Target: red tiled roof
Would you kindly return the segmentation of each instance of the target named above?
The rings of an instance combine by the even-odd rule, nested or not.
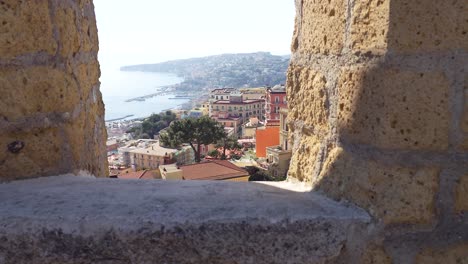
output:
[[[183,172],[184,179],[189,180],[223,180],[245,176],[249,175],[247,171],[243,169],[238,167],[230,162],[226,160],[210,160],[202,163],[183,166],[179,167]]]
[[[147,170],[143,170],[143,171],[132,172],[118,175],[118,178],[121,179],[155,179],[154,174],[151,172]]]
[[[229,100],[219,100],[214,102],[213,104],[231,104],[235,105],[246,104],[250,104],[262,102],[265,102],[265,100],[261,99],[247,99],[240,102],[232,102]]]

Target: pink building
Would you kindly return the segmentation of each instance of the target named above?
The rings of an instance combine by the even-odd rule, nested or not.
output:
[[[277,85],[272,88],[268,88],[267,90],[265,108],[265,118],[267,126],[279,126],[280,120],[280,108],[287,108],[286,90],[284,85]]]

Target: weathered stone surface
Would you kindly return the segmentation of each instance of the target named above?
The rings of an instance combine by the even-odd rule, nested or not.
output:
[[[49,1],[29,1],[5,0],[0,2],[0,58],[7,59],[13,58],[19,55],[24,55],[36,52],[44,52],[51,55],[55,54],[58,44],[53,36],[53,26],[49,14]]]
[[[446,1],[430,0],[421,1],[407,0],[392,0],[390,3],[390,20],[388,32],[388,49],[394,52],[403,53],[418,53],[453,50],[468,50],[468,21],[465,14],[468,14],[468,6],[465,0]]]
[[[303,135],[297,139],[298,143],[295,144],[291,162],[289,167],[288,176],[305,182],[310,182],[317,165],[314,161],[318,158],[318,156],[320,149],[320,142],[317,136],[311,135]]]
[[[339,80],[339,95],[340,93],[338,120],[339,132],[345,139],[354,143],[369,144],[382,148],[391,149],[430,150],[446,150],[448,146],[448,137],[450,117],[448,96],[449,92],[449,82],[443,73],[435,72],[412,72],[395,69],[370,68],[344,69]]]
[[[49,129],[35,129],[27,133],[23,132],[14,132],[0,135],[0,145],[3,149],[0,152],[0,164],[2,169],[0,171],[0,178],[2,181],[7,180],[12,180],[22,178],[29,178],[58,173],[68,172],[64,167],[67,163],[66,151],[64,149],[66,143],[59,129],[55,128]],[[10,150],[7,146],[15,142],[24,145],[16,153]]]
[[[0,117],[5,118],[9,121],[14,121],[20,118],[40,113],[59,112],[72,112],[80,100],[80,91],[76,82],[73,76],[61,70],[50,67],[42,66],[35,66],[26,68],[22,68],[14,67],[5,67],[0,70],[0,85],[2,93],[2,99],[0,102]]]
[[[1,95],[0,102],[0,181],[43,176],[86,170],[103,177],[108,174],[105,144],[106,138],[106,130],[104,124],[104,107],[99,89],[99,65],[97,61],[98,39],[93,5],[91,0],[69,1],[18,1],[6,0],[0,2],[0,91]],[[10,150],[10,146],[22,146],[21,150],[17,152]]]
[[[344,40],[343,40],[346,18],[345,5],[345,1],[337,0],[324,1],[308,0],[304,0],[302,3],[302,16],[300,19],[300,24],[297,31],[298,51],[303,52],[331,54],[340,54],[344,45]]]
[[[389,24],[390,6],[390,0],[366,0],[362,1],[355,1],[353,9],[353,15],[351,25],[351,47],[354,52],[358,52],[365,53],[370,52],[374,54],[382,54],[386,52],[387,48],[387,36]]]
[[[382,220],[386,224],[428,224],[433,220],[435,213],[435,196],[438,190],[439,180],[439,168],[409,168],[401,166],[391,166],[371,160],[365,160],[353,155],[341,148],[335,148],[328,155],[319,178],[313,182],[315,188],[323,191],[336,199],[344,198],[366,209],[375,217]]]
[[[0,244],[0,261],[7,263],[98,263],[107,261],[111,263],[322,263],[331,263],[345,250],[355,249],[347,242],[352,239],[351,231],[365,229],[370,219],[363,210],[343,205],[314,193],[284,190],[284,183],[274,183],[269,186],[256,183],[238,183],[215,181],[176,181],[98,179],[83,177],[59,176],[0,184],[0,241],[8,241]]]
[[[70,56],[75,54],[79,50],[80,42],[79,43],[80,37],[77,27],[75,12],[72,8],[59,8],[55,13],[57,24],[58,32],[59,30],[61,49],[60,54],[65,57],[66,56]]]
[[[95,86],[99,85],[99,81],[100,73],[99,65],[97,61],[95,61],[85,64],[81,64],[74,68],[74,74],[77,78],[80,88],[80,93],[81,91],[80,98],[89,98],[92,91]]]
[[[463,132],[468,133],[468,73],[465,77],[464,86],[464,111],[463,116],[461,122],[461,127]]]
[[[455,200],[455,210],[458,212],[464,211],[468,211],[468,201],[467,197],[468,191],[468,174],[463,176],[458,180],[454,191],[455,195],[454,202]]]
[[[302,119],[305,126],[312,126],[327,131],[328,129],[328,110],[326,107],[327,98],[326,85],[326,78],[321,74],[309,69],[295,66],[291,66],[288,71],[288,81],[287,85],[288,89],[287,93],[288,95],[289,109],[288,114],[292,120]]]
[[[300,126],[296,127],[293,122],[291,129],[290,135],[301,135],[293,138],[294,146],[292,163],[290,165],[289,174],[293,177],[305,181],[309,181],[316,169],[316,165],[310,160],[315,160],[320,150],[321,143],[319,138],[325,135],[329,132],[328,119],[328,111],[326,107],[327,100],[326,80],[323,75],[310,69],[296,66],[291,66],[288,71],[288,81],[287,85],[288,89],[287,93],[288,95],[289,108],[288,115],[291,120],[302,120]]]
[[[108,170],[101,164],[106,164],[107,160],[107,153],[105,148],[96,146],[102,146],[102,142],[106,142],[107,138],[106,130],[102,122],[104,118],[104,108],[102,103],[92,103],[84,106],[80,115],[71,122],[63,125],[64,131],[69,153],[72,156],[73,164],[69,167],[75,171],[80,169],[92,172],[97,176],[107,176]],[[91,96],[91,101],[95,96],[97,102],[101,102],[102,99],[99,91],[95,90],[91,93],[97,93]]]
[[[376,245],[370,245],[365,251],[362,256],[361,261],[360,263],[365,264],[392,264],[392,260],[382,247],[374,246]]]
[[[444,249],[434,249],[432,248],[423,250],[416,258],[415,263],[418,264],[437,264],[441,263],[448,264],[459,264],[468,263],[468,244],[460,244],[462,245],[457,245]]]

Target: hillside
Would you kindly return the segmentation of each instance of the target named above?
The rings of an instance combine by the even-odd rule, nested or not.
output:
[[[266,52],[259,52],[257,53],[235,54],[226,54],[206,57],[181,60],[177,60],[154,64],[148,64],[127,66],[121,67],[122,71],[164,72],[177,74],[185,80],[182,84],[177,85],[176,89],[187,90],[221,87],[243,87],[270,86],[285,83],[286,76],[286,72],[289,62],[289,56],[276,56]]]

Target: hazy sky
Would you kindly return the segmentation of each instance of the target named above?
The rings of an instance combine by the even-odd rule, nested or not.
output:
[[[100,46],[99,57],[102,66],[120,66],[126,64],[151,63],[175,59],[179,59],[225,53],[234,53],[264,51],[268,51],[274,54],[289,54],[294,22],[295,11],[294,0],[131,0],[94,0],[98,26]]]

